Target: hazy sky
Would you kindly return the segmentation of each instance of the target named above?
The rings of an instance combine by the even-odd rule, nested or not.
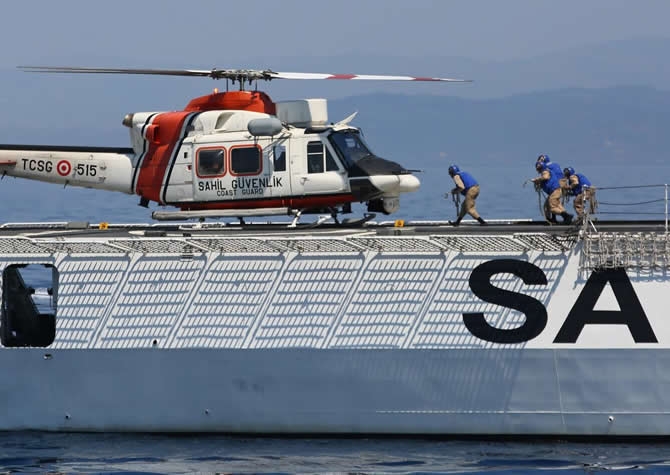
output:
[[[209,93],[214,87],[225,88],[225,82],[188,78],[50,75],[27,74],[16,69],[18,65],[181,68],[269,68],[286,71],[464,77],[476,81],[468,84],[392,83],[341,81],[277,81],[259,86],[277,100],[316,97],[337,98],[379,91],[404,94],[442,94],[473,98],[503,97],[513,94],[569,87],[607,87],[615,85],[643,85],[666,89],[670,86],[670,64],[665,58],[670,40],[670,0],[340,0],[332,1],[296,0],[118,0],[108,1],[78,0],[40,1],[4,2],[0,27],[0,111],[0,137],[4,141],[28,140],[21,133],[40,141],[50,141],[56,127],[94,134],[95,127],[116,127],[118,135],[126,132],[117,123],[127,112],[182,109],[190,98]],[[40,108],[40,120],[35,122],[35,111]],[[70,140],[64,132],[57,136]],[[93,109],[97,120],[90,120]]]
[[[592,43],[621,39],[669,36],[670,1],[660,0],[369,0],[307,1],[303,0],[245,1],[201,0],[119,0],[109,1],[73,0],[45,1],[4,2],[0,38],[4,68],[29,63],[83,63],[102,62],[115,65],[182,65],[192,67],[226,67],[228,62],[241,63],[245,58],[281,56],[322,56],[347,54],[372,55],[428,55],[461,56],[483,60],[522,58]]]

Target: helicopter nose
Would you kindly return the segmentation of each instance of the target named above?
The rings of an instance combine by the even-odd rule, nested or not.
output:
[[[359,160],[349,171],[349,180],[352,192],[361,202],[382,197],[392,197],[404,193],[415,191],[420,187],[420,181],[406,169],[397,163],[371,155]]]
[[[400,181],[399,185],[399,189],[400,193],[414,192],[419,189],[420,185],[420,180],[415,176],[411,174],[404,175],[399,175]]]
[[[377,175],[369,177],[370,183],[384,194],[391,195],[416,191],[420,186],[420,182],[418,178],[410,174],[404,174],[402,175]]]

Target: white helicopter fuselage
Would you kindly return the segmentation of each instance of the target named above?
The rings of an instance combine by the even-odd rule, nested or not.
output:
[[[327,142],[322,139],[323,133],[307,133],[303,127],[279,131],[277,136],[251,136],[247,129],[248,122],[255,120],[271,119],[270,115],[254,112],[238,111],[233,114],[223,111],[208,111],[200,114],[194,121],[195,130],[182,141],[164,193],[164,204],[176,204],[242,201],[258,201],[268,205],[280,205],[277,201],[318,195],[347,194],[351,192],[347,172]],[[226,129],[207,129],[208,123],[214,122],[227,115],[231,116],[226,122]],[[200,127],[205,127],[204,134]]]
[[[324,98],[276,103],[276,114],[246,110],[193,110],[137,113],[126,116],[123,124],[129,127],[132,148],[71,147],[15,145],[0,146],[0,172],[12,176],[55,183],[101,189],[140,195],[143,206],[153,202],[177,207],[183,211],[286,208],[291,209],[332,209],[356,201],[373,203],[371,210],[392,213],[399,208],[399,194],[419,189],[418,179],[398,165],[372,155],[357,129],[349,125],[348,120],[328,125],[326,103]]]

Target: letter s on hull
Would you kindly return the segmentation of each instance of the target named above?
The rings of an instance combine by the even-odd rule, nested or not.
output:
[[[543,304],[538,300],[526,295],[498,288],[491,284],[490,279],[493,275],[500,273],[511,273],[521,278],[526,285],[547,285],[548,281],[545,274],[540,268],[529,262],[513,259],[499,259],[482,263],[473,270],[469,279],[469,285],[473,293],[482,300],[519,311],[525,314],[526,320],[524,324],[517,328],[511,329],[500,329],[489,325],[481,312],[463,314],[464,324],[473,335],[483,340],[496,343],[509,344],[526,342],[538,336],[545,329],[547,322],[547,312]]]

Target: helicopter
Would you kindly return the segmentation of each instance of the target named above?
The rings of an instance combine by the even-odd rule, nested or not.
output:
[[[328,212],[337,221],[338,213],[350,213],[352,202],[366,203],[368,212],[390,214],[399,210],[401,194],[416,191],[421,183],[411,170],[374,154],[359,129],[350,124],[356,113],[336,122],[328,122],[327,100],[318,98],[274,102],[266,93],[252,87],[262,81],[289,79],[357,80],[431,82],[472,82],[464,79],[403,76],[281,72],[250,69],[161,69],[19,66],[20,70],[28,72],[84,74],[129,74],[200,77],[226,80],[226,92],[215,91],[189,101],[183,110],[164,112],[138,112],[126,114],[121,123],[130,131],[130,148],[72,146],[0,145],[0,174],[9,176],[73,186],[93,188],[139,195],[139,205],[148,208],[151,202],[176,210],[154,210],[152,218],[158,220],[176,220],[279,215],[292,215],[297,219],[301,214]],[[229,90],[230,84],[238,86],[237,90]]]

